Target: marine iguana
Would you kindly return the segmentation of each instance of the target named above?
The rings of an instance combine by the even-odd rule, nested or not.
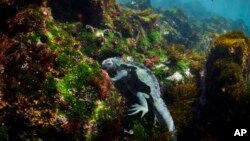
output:
[[[155,117],[162,127],[166,128],[167,127],[170,132],[174,132],[175,131],[175,127],[174,122],[170,113],[166,105],[160,95],[160,87],[158,82],[155,76],[149,69],[144,66],[143,65],[132,62],[125,62],[119,58],[115,57],[111,58],[109,58],[102,61],[102,68],[106,70],[110,76],[112,81],[115,83],[120,83],[124,84],[123,86],[118,88],[119,89],[126,88],[137,98],[139,103],[133,104],[129,110],[131,113],[127,114],[130,115],[134,115],[140,113],[138,112],[142,112],[141,117],[142,118],[143,118],[145,114],[151,110],[155,115]]]

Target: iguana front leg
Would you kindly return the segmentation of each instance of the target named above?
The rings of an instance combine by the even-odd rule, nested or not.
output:
[[[129,73],[125,70],[121,70],[117,71],[117,74],[115,75],[116,76],[110,79],[114,82],[115,82],[123,78],[124,76],[125,78],[128,74]]]
[[[145,93],[141,92],[137,92],[136,97],[138,98],[139,102],[139,104],[135,104],[130,107],[132,108],[128,110],[133,113],[127,114],[129,115],[134,115],[140,112],[142,112],[141,118],[143,118],[143,117],[148,111],[148,106],[146,98],[147,99],[150,97]]]

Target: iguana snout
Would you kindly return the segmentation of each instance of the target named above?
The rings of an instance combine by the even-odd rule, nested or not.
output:
[[[109,72],[115,71],[117,68],[118,67],[114,59],[113,58],[109,58],[109,59],[104,60],[101,65],[101,67],[105,70]]]

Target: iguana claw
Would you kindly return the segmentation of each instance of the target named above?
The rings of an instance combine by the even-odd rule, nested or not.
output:
[[[135,104],[130,107],[132,108],[128,110],[132,112],[133,113],[127,114],[131,116],[132,115],[134,115],[140,112],[142,112],[141,118],[143,118],[146,113],[148,112],[148,108],[147,108],[143,106],[138,104]]]
[[[154,124],[159,123],[158,119],[157,118],[155,114],[154,116]]]

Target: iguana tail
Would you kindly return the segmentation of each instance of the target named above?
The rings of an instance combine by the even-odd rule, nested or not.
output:
[[[162,127],[167,127],[170,132],[174,132],[176,131],[174,122],[172,117],[166,105],[162,99],[160,98],[156,100],[155,99],[154,106],[154,113],[159,123]],[[175,137],[173,137],[172,141],[176,141],[178,139]]]

